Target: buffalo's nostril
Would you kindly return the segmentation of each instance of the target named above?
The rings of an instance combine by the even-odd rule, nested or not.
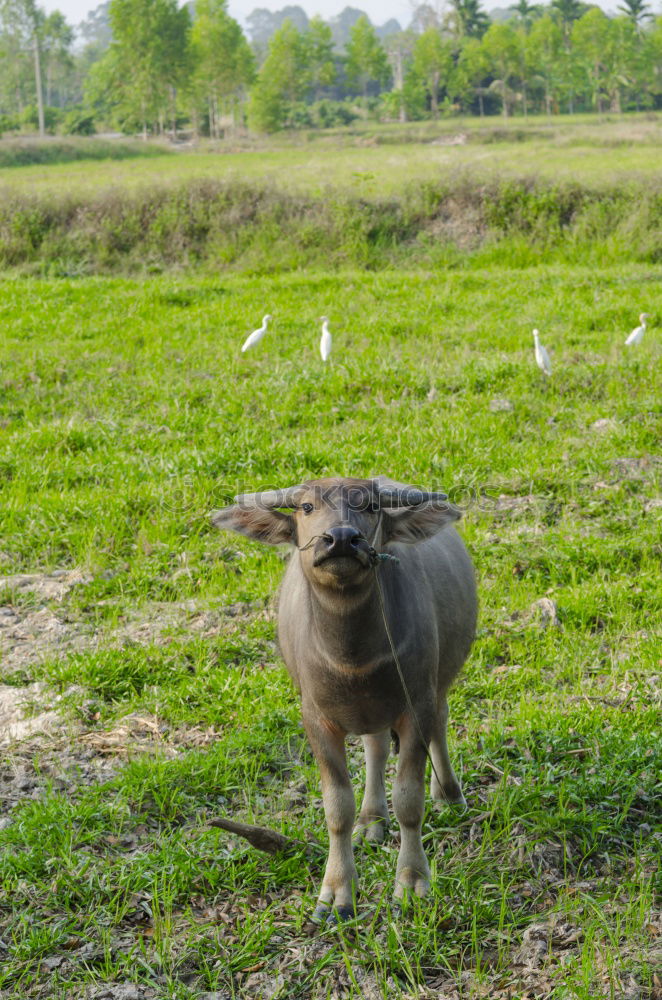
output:
[[[350,553],[354,554],[357,550],[360,535],[356,529],[348,525],[340,525],[332,528],[324,534],[324,538],[327,544],[329,553],[337,554]]]

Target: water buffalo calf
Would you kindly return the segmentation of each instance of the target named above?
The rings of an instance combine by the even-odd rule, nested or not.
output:
[[[285,489],[237,497],[237,504],[214,514],[214,524],[269,544],[289,543],[295,547],[280,589],[278,635],[283,658],[300,695],[305,729],[320,769],[325,816],[329,834],[329,855],[314,918],[320,924],[332,914],[343,919],[353,915],[357,884],[351,830],[371,841],[382,841],[389,820],[384,775],[392,730],[398,735],[400,750],[392,802],[402,835],[394,887],[396,899],[411,891],[422,897],[429,889],[429,866],[421,842],[426,754],[421,735],[429,746],[434,767],[431,783],[432,799],[463,804],[463,795],[449,758],[446,737],[448,688],[466,660],[475,632],[477,605],[473,566],[453,523],[461,515],[442,494],[428,493],[379,477],[369,480],[338,478],[316,480]],[[362,735],[366,760],[366,788],[356,824],[354,798],[343,745],[348,734]],[[377,582],[379,574],[385,612],[411,700],[412,711],[403,688],[385,628]]]

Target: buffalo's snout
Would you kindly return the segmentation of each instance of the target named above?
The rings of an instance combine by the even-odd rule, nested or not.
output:
[[[366,561],[368,548],[365,538],[353,525],[336,525],[327,529],[321,537],[316,547],[315,560],[316,565],[328,559],[347,557],[357,558],[362,563]]]

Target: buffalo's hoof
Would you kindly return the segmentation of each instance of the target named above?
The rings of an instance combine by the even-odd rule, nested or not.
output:
[[[466,800],[458,782],[447,782],[445,785],[441,786],[434,780],[431,790],[433,800],[438,803],[455,807],[466,807]]]
[[[385,839],[388,827],[388,821],[382,818],[366,821],[360,821],[355,825],[352,836],[353,843],[357,844],[365,842],[373,844],[381,844]]]
[[[356,919],[357,915],[356,911],[353,905],[345,905],[335,906],[332,904],[319,901],[304,929],[309,933],[314,933],[322,927],[333,927],[347,923]]]
[[[430,887],[430,882],[429,875],[425,873],[409,867],[401,869],[397,874],[394,895],[395,901],[400,903],[412,894],[421,898],[426,896]]]

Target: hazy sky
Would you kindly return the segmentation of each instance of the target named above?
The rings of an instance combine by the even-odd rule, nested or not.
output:
[[[381,24],[391,18],[396,18],[405,28],[411,19],[412,9],[417,5],[407,0],[303,0],[299,4],[309,16],[317,13],[326,18],[336,15],[347,5],[366,11],[373,23]],[[40,5],[48,11],[59,9],[71,23],[78,24],[96,4],[93,0],[39,0]],[[255,7],[263,7],[272,10],[279,10],[289,4],[287,0],[229,0],[229,13],[241,22]],[[484,7],[488,10],[495,7],[506,7],[515,0],[484,0]],[[618,0],[599,0],[601,6],[607,10],[615,10]],[[657,14],[660,10],[660,0],[656,0],[650,5]],[[298,0],[288,0],[292,5],[296,4]]]

